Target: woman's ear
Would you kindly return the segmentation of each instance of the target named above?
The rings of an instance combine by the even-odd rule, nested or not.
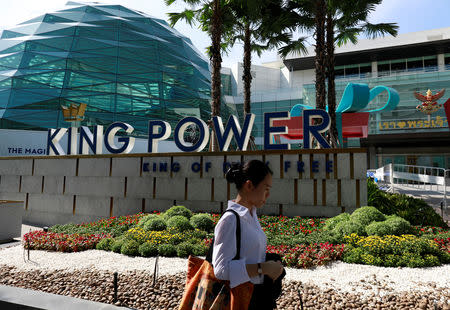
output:
[[[248,180],[243,184],[243,188],[247,191],[252,191],[254,188],[253,183],[249,180]]]

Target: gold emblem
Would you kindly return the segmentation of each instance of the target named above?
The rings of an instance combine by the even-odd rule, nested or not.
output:
[[[84,115],[86,107],[86,103],[74,104],[76,103],[71,103],[71,104],[67,106],[65,105],[61,105],[61,107],[65,121],[68,122],[82,121],[84,119]]]
[[[428,115],[432,114],[438,110],[442,107],[442,104],[438,104],[436,101],[441,98],[444,94],[445,93],[445,89],[443,89],[435,94],[434,96],[429,88],[425,96],[417,92],[414,92],[414,96],[419,100],[422,101],[422,104],[418,105],[416,109]]]

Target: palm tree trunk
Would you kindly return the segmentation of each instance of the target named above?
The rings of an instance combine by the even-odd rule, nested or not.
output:
[[[242,77],[244,84],[244,115],[250,113],[251,109],[250,103],[251,97],[251,83],[252,79],[251,72],[251,43],[250,23],[246,21],[245,25],[244,44],[243,70],[243,77]]]
[[[315,73],[316,79],[315,83],[316,87],[316,108],[325,109],[326,104],[325,100],[326,96],[325,81],[326,64],[325,51],[325,30],[326,8],[326,4],[325,0],[316,0],[316,12],[315,16],[316,28],[315,39],[316,43],[315,50]]]
[[[327,56],[326,54],[327,62],[327,70],[328,90],[327,94],[328,102],[328,112],[330,116],[331,123],[329,133],[329,142],[332,147],[335,148],[338,146],[338,134],[336,124],[336,101],[335,78],[335,73],[334,66],[335,68],[334,45],[334,25],[333,16],[331,10],[328,10],[327,14],[326,23],[326,40]]]
[[[243,70],[244,93],[244,119],[246,114],[251,113],[251,84],[252,80],[251,71],[251,40],[250,23],[245,21],[244,45]],[[247,150],[252,150],[254,143],[254,138],[255,137],[251,136],[247,146]]]
[[[220,116],[221,94],[221,77],[220,73],[222,60],[221,57],[221,45],[222,28],[221,11],[220,0],[214,0],[213,5],[213,11],[211,21],[211,37],[212,41],[211,50],[212,75],[211,82],[211,117],[216,116]],[[211,146],[210,148],[213,152],[218,150],[217,140],[215,138],[215,134],[211,134]],[[209,123],[212,125],[212,122]],[[210,127],[214,128],[213,126]]]

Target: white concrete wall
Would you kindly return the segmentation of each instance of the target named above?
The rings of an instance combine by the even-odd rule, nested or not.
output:
[[[259,159],[268,162],[273,172],[273,187],[266,205],[259,212],[265,214],[282,214],[290,216],[333,216],[344,211],[350,211],[367,203],[366,172],[366,154],[364,149],[348,149],[343,151],[311,150],[288,151],[265,154],[261,152],[232,152],[215,155],[208,153],[183,154],[179,153],[163,154],[119,155],[23,158],[0,158],[0,199],[23,201],[25,222],[46,225],[61,223],[94,221],[104,217],[125,215],[140,212],[163,211],[175,204],[185,205],[194,211],[221,212],[226,208],[227,200],[234,198],[237,193],[234,184],[227,184],[223,171],[224,162],[232,163],[254,159]],[[331,173],[326,171],[326,161],[333,161]],[[168,171],[159,171],[161,163],[167,163]],[[194,162],[202,166],[199,171],[193,171]],[[297,171],[298,162],[303,162],[303,171]],[[173,164],[179,165],[178,170],[170,171]],[[154,163],[157,171],[152,171]],[[318,171],[313,170],[318,164]]]
[[[282,72],[279,68],[275,68],[264,66],[256,65],[252,65],[251,68],[252,77],[251,92],[260,92],[265,91],[276,90],[285,87],[289,84]],[[242,63],[236,63],[231,69],[233,79],[235,80],[236,85],[236,89],[233,89],[233,94],[241,95],[243,93],[243,89],[244,85],[242,80],[243,74],[243,68]]]
[[[310,84],[314,83],[315,76],[314,69],[309,69],[307,70],[300,70],[291,72],[291,76],[292,80],[291,83],[292,87],[303,87],[304,84]]]

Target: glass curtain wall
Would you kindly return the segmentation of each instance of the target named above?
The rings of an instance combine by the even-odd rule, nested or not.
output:
[[[210,74],[208,62],[192,44],[190,40],[173,29],[164,21],[118,5],[85,5],[71,2],[65,9],[37,17],[3,32],[0,41],[0,128],[45,130],[49,128],[68,127],[72,125],[63,118],[62,109],[85,103],[87,107],[81,125],[107,125],[116,121],[127,122],[135,128],[135,135],[147,135],[148,119],[163,119],[175,125],[184,116],[196,116],[206,120],[210,118]],[[227,116],[229,109],[224,105],[222,109]]]

